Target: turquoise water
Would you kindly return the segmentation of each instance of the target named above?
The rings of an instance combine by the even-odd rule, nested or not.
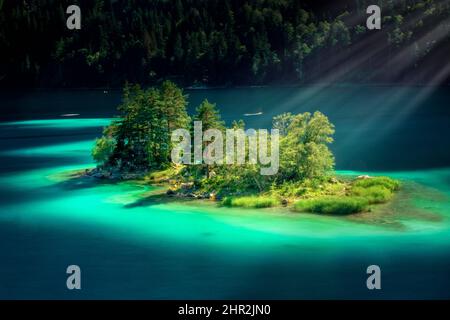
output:
[[[163,299],[232,298],[236,299],[357,298],[450,298],[450,167],[426,168],[398,153],[386,143],[386,152],[401,158],[394,168],[401,162],[415,170],[393,170],[388,164],[384,170],[344,171],[352,161],[338,161],[338,173],[343,175],[370,174],[385,174],[403,180],[403,190],[391,204],[378,207],[375,212],[347,217],[335,217],[292,213],[281,209],[247,210],[219,208],[211,202],[162,201],[157,195],[160,188],[124,182],[109,183],[78,176],[74,172],[93,166],[90,154],[93,140],[110,120],[97,118],[85,119],[71,118],[6,122],[0,124],[0,298],[54,298],[69,299],[88,298]],[[71,264],[80,265],[82,272],[82,291],[66,290],[66,267]],[[372,264],[380,265],[382,273],[382,291],[369,291],[366,287],[366,267]],[[361,121],[334,115],[340,132],[350,132]],[[429,147],[431,161],[443,161],[444,146]],[[357,162],[370,167],[370,158],[378,154],[374,151],[361,154]],[[420,143],[432,141],[430,133],[418,131],[414,139]],[[337,155],[349,142],[341,133],[336,142]],[[418,117],[412,122],[419,127],[430,124],[430,118]],[[360,150],[367,142],[362,141],[349,143]],[[369,132],[383,131],[383,126],[372,126]],[[402,143],[407,140],[402,135],[393,137]]]
[[[92,166],[89,154],[93,140],[81,140],[77,142],[58,143],[24,148],[19,145],[0,153],[4,163],[16,159],[41,161],[52,157],[56,161],[43,167],[11,172],[3,172],[0,177],[2,204],[0,208],[0,297],[5,298],[299,298],[449,298],[450,234],[449,213],[450,169],[388,173],[404,181],[412,196],[401,197],[375,219],[365,216],[345,218],[290,213],[272,209],[259,211],[219,208],[209,203],[165,203],[152,199],[152,193],[159,191],[154,187],[127,183],[101,184],[90,179],[73,177],[73,171]],[[371,264],[379,264],[382,270],[382,291],[373,293],[365,288],[365,268]],[[74,292],[65,289],[65,266],[76,263],[82,270],[82,291]],[[64,130],[65,126],[92,126],[94,120],[58,120],[47,124],[56,130]],[[27,130],[45,123],[30,121],[12,125]],[[360,174],[343,170],[340,174]],[[97,120],[100,129],[105,120]]]

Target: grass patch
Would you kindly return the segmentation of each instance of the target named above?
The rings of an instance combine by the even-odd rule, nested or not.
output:
[[[376,204],[385,203],[392,199],[394,192],[400,188],[400,182],[396,180],[386,177],[381,176],[379,177],[373,177],[365,179],[359,179],[352,182],[350,193],[350,195],[365,198],[371,204]]]
[[[388,177],[381,176],[379,177],[373,177],[365,179],[361,179],[355,180],[352,184],[353,187],[368,188],[376,186],[380,186],[385,188],[392,192],[397,191],[400,187],[400,182],[396,180],[392,179]]]
[[[145,181],[151,182],[154,183],[158,183],[165,182],[172,178],[177,177],[176,176],[180,170],[180,168],[178,167],[169,167],[169,168],[151,172],[145,177]]]
[[[276,206],[280,204],[280,202],[277,198],[273,197],[263,196],[247,196],[243,197],[227,197],[222,200],[222,206],[232,207],[255,208],[265,208],[272,207]]]
[[[378,204],[387,202],[393,198],[393,192],[385,187],[380,185],[376,185],[365,188],[359,187],[353,187],[350,193],[354,196],[362,197],[368,200],[369,204]]]
[[[328,214],[344,215],[361,212],[367,210],[369,203],[367,199],[360,197],[345,197],[330,196],[314,199],[309,199],[301,200],[294,204],[294,211]]]

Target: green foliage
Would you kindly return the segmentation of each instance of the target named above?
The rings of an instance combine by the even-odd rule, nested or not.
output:
[[[272,123],[273,125],[273,129],[278,129],[281,136],[286,136],[288,131],[288,127],[289,127],[294,117],[289,111],[288,113],[284,113],[276,116],[273,119]]]
[[[123,171],[145,171],[167,167],[171,163],[170,152],[172,144],[170,135],[173,129],[188,128],[190,118],[186,112],[186,97],[181,89],[169,81],[165,81],[160,88],[142,89],[139,85],[125,86],[123,96],[123,102],[118,108],[122,117],[113,124],[114,130],[109,134],[115,140],[114,149],[108,161],[112,166],[116,166]]]
[[[196,165],[194,166],[185,166],[179,175],[187,182],[193,182],[200,193],[214,193],[221,197],[232,195],[243,195],[254,194],[266,189],[268,188],[264,183],[260,189],[256,183],[262,183],[256,180],[261,178],[258,170],[255,166],[247,165],[237,166],[239,165],[222,165],[210,166],[210,176],[208,177],[204,167]]]
[[[334,164],[334,157],[327,145],[333,141],[332,136],[334,132],[334,126],[329,122],[328,118],[319,112],[315,112],[313,116],[309,113],[300,114],[293,116],[287,131],[287,135],[280,140],[280,173],[282,181],[313,179],[319,179],[325,177],[333,170]]]
[[[224,123],[221,119],[220,113],[216,105],[211,103],[206,99],[196,108],[196,113],[194,117],[194,121],[202,121],[202,130],[205,131],[209,129],[213,129],[224,130]]]
[[[346,194],[347,183],[342,182],[335,179],[331,182],[327,180],[321,180],[313,179],[315,180],[293,181],[287,181],[281,184],[272,184],[270,192],[273,195],[280,197],[293,199],[304,198],[315,198],[319,197],[332,195],[344,197]]]
[[[147,181],[153,183],[160,183],[169,181],[170,179],[177,178],[178,174],[179,174],[180,168],[178,167],[173,167],[171,166],[166,169],[155,171],[150,172],[149,174],[145,176],[145,181]]]
[[[279,200],[273,197],[263,196],[247,196],[245,197],[226,197],[221,201],[222,205],[229,207],[257,208],[265,208],[272,207],[276,206],[280,204]]]
[[[333,140],[334,127],[325,115],[319,112],[294,115],[287,113],[274,117],[274,126],[282,130],[279,174],[274,176],[264,176],[260,174],[260,165],[247,163],[239,164],[170,166],[171,133],[174,129],[183,128],[188,129],[190,120],[186,112],[186,98],[181,89],[171,82],[166,81],[158,88],[143,89],[137,85],[132,86],[128,85],[124,88],[123,102],[119,109],[122,117],[105,129],[101,138],[97,139],[92,154],[96,162],[103,167],[113,167],[123,171],[150,171],[145,180],[153,183],[175,180],[175,185],[180,187],[189,186],[185,191],[200,194],[214,194],[219,197],[226,196],[222,202],[224,206],[255,208],[273,207],[281,204],[281,198],[286,204],[300,198],[304,199],[294,205],[294,210],[331,214],[349,214],[366,210],[368,205],[386,202],[392,198],[394,193],[400,186],[399,182],[387,177],[376,177],[361,179],[345,183],[330,176],[334,163],[334,158],[328,146]],[[197,107],[193,120],[202,122],[202,130],[215,129],[225,132],[225,125],[215,104],[205,100]],[[232,122],[231,127],[245,130],[245,123],[241,120]],[[248,145],[245,150],[245,156],[248,161]],[[204,141],[204,148],[211,142]]]
[[[6,83],[70,86],[120,86],[127,80],[139,83],[154,83],[172,76],[182,77],[185,84],[227,84],[270,83],[274,80],[303,82],[312,81],[324,75],[324,71],[359,54],[367,38],[361,36],[365,31],[363,3],[354,1],[341,5],[325,6],[318,1],[272,0],[251,1],[215,0],[140,1],[132,0],[113,1],[95,0],[78,0],[82,10],[82,29],[71,33],[65,28],[67,3],[55,0],[35,1],[0,1],[0,46],[4,59],[0,81]],[[439,32],[432,32],[450,17],[449,4],[434,0],[401,1],[381,0],[377,2],[383,9],[383,33],[370,42],[376,50],[369,50],[368,62],[351,69],[352,80],[357,80],[368,71],[373,76],[380,73],[379,66],[385,65],[397,55],[414,56],[414,42],[419,46],[419,58],[437,50],[448,50],[450,41]],[[416,59],[410,68],[419,67],[426,59]],[[434,43],[440,43],[429,51],[428,47]]]
[[[379,176],[381,177],[373,177],[362,179],[357,179],[352,183],[351,192],[352,195],[363,197],[368,200],[369,203],[372,204],[384,203],[392,199],[394,192],[400,188],[400,182],[391,178],[387,177]]]
[[[100,137],[102,138],[96,139],[94,147],[92,151],[92,156],[95,162],[101,165],[102,165],[108,162],[113,152],[116,145],[116,141],[112,138],[108,137]]]
[[[214,193],[221,195],[240,195],[267,191],[271,189],[276,190],[271,194],[286,197],[292,197],[304,195],[323,194],[334,193],[331,189],[331,184],[327,183],[333,168],[333,157],[326,144],[333,142],[331,136],[334,131],[333,126],[323,114],[317,112],[313,115],[308,113],[296,115],[285,114],[275,117],[274,123],[286,132],[280,142],[280,166],[278,174],[273,176],[264,176],[260,174],[260,164],[238,164],[187,166],[181,175],[187,180],[195,183],[197,189],[203,192]],[[224,129],[219,113],[215,106],[205,100],[198,108],[193,120],[201,120],[207,125],[203,125],[203,131],[213,127]],[[241,121],[234,121],[230,127],[234,128],[245,129],[245,123]],[[245,158],[248,162],[248,144],[246,144]],[[327,187],[322,189],[318,188],[319,184]],[[341,183],[336,189],[342,188]]]
[[[225,128],[224,122],[221,119],[220,113],[215,104],[210,103],[206,98],[196,109],[196,113],[194,117],[194,121],[200,121],[202,124],[202,131],[204,132],[210,129],[215,129],[219,130],[223,132]],[[210,173],[212,166],[210,165],[203,165],[206,173],[206,177],[208,178],[210,177]],[[212,141],[203,141],[203,151]]]
[[[117,132],[117,125],[118,124],[114,123],[103,129],[103,136],[95,141],[94,147],[92,151],[92,156],[95,162],[99,165],[104,165],[108,164],[111,158],[116,147],[117,142],[115,136]]]
[[[302,195],[303,199],[294,204],[294,210],[301,212],[307,212],[331,214],[348,214],[361,212],[368,210],[368,205],[384,203],[392,199],[395,191],[399,189],[401,183],[388,177],[370,177],[372,178],[358,179],[353,181],[347,185],[339,183],[330,184],[323,186],[315,191],[311,192],[311,190],[305,191]],[[345,194],[347,189],[350,189],[350,195]]]
[[[372,204],[384,203],[390,200],[393,196],[393,192],[385,187],[380,185],[375,185],[366,188],[360,187],[353,187],[351,193],[356,196],[362,197],[368,200],[369,203]]]
[[[309,212],[314,213],[329,214],[344,215],[361,212],[367,210],[369,203],[367,199],[359,197],[341,197],[332,196],[328,197],[324,197],[316,199],[311,199],[301,200],[294,204],[294,210],[301,212]]]
[[[237,121],[235,120],[233,120],[231,127],[231,128],[236,130],[239,129],[245,130],[245,122],[241,119]]]
[[[368,205],[375,204],[384,203],[392,199],[393,193],[399,189],[401,183],[388,177],[374,177],[365,179],[358,179],[350,183],[350,195],[341,194],[342,189],[336,184],[332,184],[336,187],[334,195],[330,196],[318,196],[298,201],[294,206],[294,210],[301,212],[308,212],[330,214],[339,214],[341,215],[362,212],[368,210]]]
[[[383,176],[378,176],[380,177],[372,177],[364,179],[358,179],[353,182],[353,187],[358,187],[367,188],[375,186],[381,186],[393,192],[393,191],[397,191],[400,187],[400,182],[391,178]]]

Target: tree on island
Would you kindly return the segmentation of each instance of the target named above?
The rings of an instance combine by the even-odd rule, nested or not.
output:
[[[194,117],[194,121],[201,122],[202,128],[202,133],[210,129],[216,129],[222,131],[224,134],[225,128],[224,121],[221,120],[221,116],[219,111],[216,105],[211,103],[206,99],[196,108],[196,113]],[[206,178],[210,178],[211,164],[202,164],[202,169],[203,167],[205,172]],[[212,141],[203,141],[202,150],[205,150],[206,148]]]
[[[272,124],[274,129],[278,129],[279,130],[279,134],[283,136],[286,136],[288,128],[293,118],[292,114],[289,112],[285,113],[283,113],[274,117],[273,118]]]
[[[101,166],[116,169],[122,172],[145,172],[163,169],[171,165],[170,153],[172,148],[171,135],[172,131],[180,128],[193,130],[186,109],[187,102],[182,90],[170,81],[166,81],[158,88],[143,89],[137,85],[126,85],[124,89],[123,102],[118,108],[121,117],[104,130],[103,136],[97,140],[92,153],[95,161]],[[228,181],[232,185],[242,185],[242,189],[257,186],[260,191],[266,189],[270,184],[306,180],[323,179],[333,170],[334,158],[327,145],[333,141],[334,127],[323,114],[317,112],[312,115],[308,113],[294,115],[287,113],[274,117],[272,125],[282,133],[280,142],[281,150],[279,175],[262,177],[259,173],[260,164],[229,165],[203,164],[188,169],[188,175],[194,175],[199,181],[203,176],[209,179],[214,171],[214,180]],[[205,99],[197,108],[192,120],[201,122],[203,133],[210,129],[217,129],[225,133],[226,127],[216,106]],[[231,124],[231,128],[245,130],[245,123],[241,120]],[[203,150],[213,141],[202,141]],[[245,145],[245,157],[248,158],[248,145]]]
[[[333,142],[334,126],[321,112],[297,114],[286,113],[273,117],[273,127],[281,131],[278,174],[272,175],[261,175],[262,164],[248,161],[241,163],[197,163],[174,167],[170,157],[172,148],[171,133],[176,129],[195,130],[197,124],[192,128],[186,109],[187,102],[182,90],[168,80],[158,88],[143,89],[139,86],[127,85],[124,89],[123,103],[118,107],[121,117],[104,129],[102,138],[97,139],[92,154],[94,159],[98,164],[98,170],[109,172],[108,177],[116,177],[112,172],[125,173],[137,173],[141,178],[144,174],[151,180],[154,175],[165,176],[167,181],[171,181],[170,192],[180,192],[190,196],[201,196],[216,199],[224,196],[222,204],[227,206],[260,207],[276,206],[281,203],[294,202],[293,210],[325,213],[348,214],[367,210],[369,205],[388,202],[399,187],[399,183],[387,177],[380,177],[350,182],[338,181],[334,176],[334,157],[328,146]],[[203,133],[209,129],[218,129],[219,133],[226,131],[226,127],[215,104],[205,100],[197,107],[193,120],[202,122],[201,143],[202,150],[208,150],[208,144],[215,143],[204,138]],[[232,122],[231,129],[241,129],[251,136],[251,130],[245,131],[245,122],[240,120]],[[245,159],[250,159],[249,139],[245,139],[243,150]],[[237,152],[237,139],[232,141],[235,147],[233,152]]]
[[[188,128],[190,119],[186,111],[187,100],[182,90],[170,81],[165,81],[160,88],[152,88],[145,90],[138,85],[131,86],[127,84],[124,89],[123,102],[118,108],[120,119],[114,121],[110,127],[106,128],[103,137],[97,140],[93,152],[94,159],[101,166],[114,168],[120,171],[131,171],[129,172],[155,170],[167,167],[171,164],[170,153],[171,147],[170,132],[176,128]]]
[[[333,142],[334,126],[331,124],[326,116],[319,112],[313,114],[307,113],[295,115],[291,115],[289,120],[286,120],[289,124],[286,130],[285,136],[280,140],[280,175],[282,180],[287,181],[292,180],[319,179],[327,176],[334,170],[334,157],[327,145]]]

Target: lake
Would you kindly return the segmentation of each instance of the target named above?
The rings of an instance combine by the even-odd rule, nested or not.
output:
[[[450,127],[449,88],[417,87],[377,87],[344,85],[336,86],[284,87],[188,90],[190,114],[205,97],[218,105],[226,122],[241,118],[252,128],[270,128],[272,116],[284,112],[322,111],[336,126],[334,150],[338,173],[344,175],[383,174],[402,180],[404,191],[392,203],[376,212],[347,217],[334,217],[292,213],[278,209],[257,210],[225,209],[208,202],[200,203],[142,201],[159,188],[129,183],[100,183],[88,178],[73,178],[73,171],[94,166],[90,154],[94,140],[115,114],[115,108],[120,102],[120,91],[86,90],[4,92],[0,94],[1,117],[0,132],[0,298],[19,299],[33,298],[86,299],[120,298],[125,299],[304,299],[450,298]],[[372,264],[380,265],[382,275],[382,290],[369,291],[366,287],[366,267]],[[66,290],[66,267],[72,264],[80,265],[82,272],[82,290]],[[76,117],[60,117],[64,114],[80,114]]]

